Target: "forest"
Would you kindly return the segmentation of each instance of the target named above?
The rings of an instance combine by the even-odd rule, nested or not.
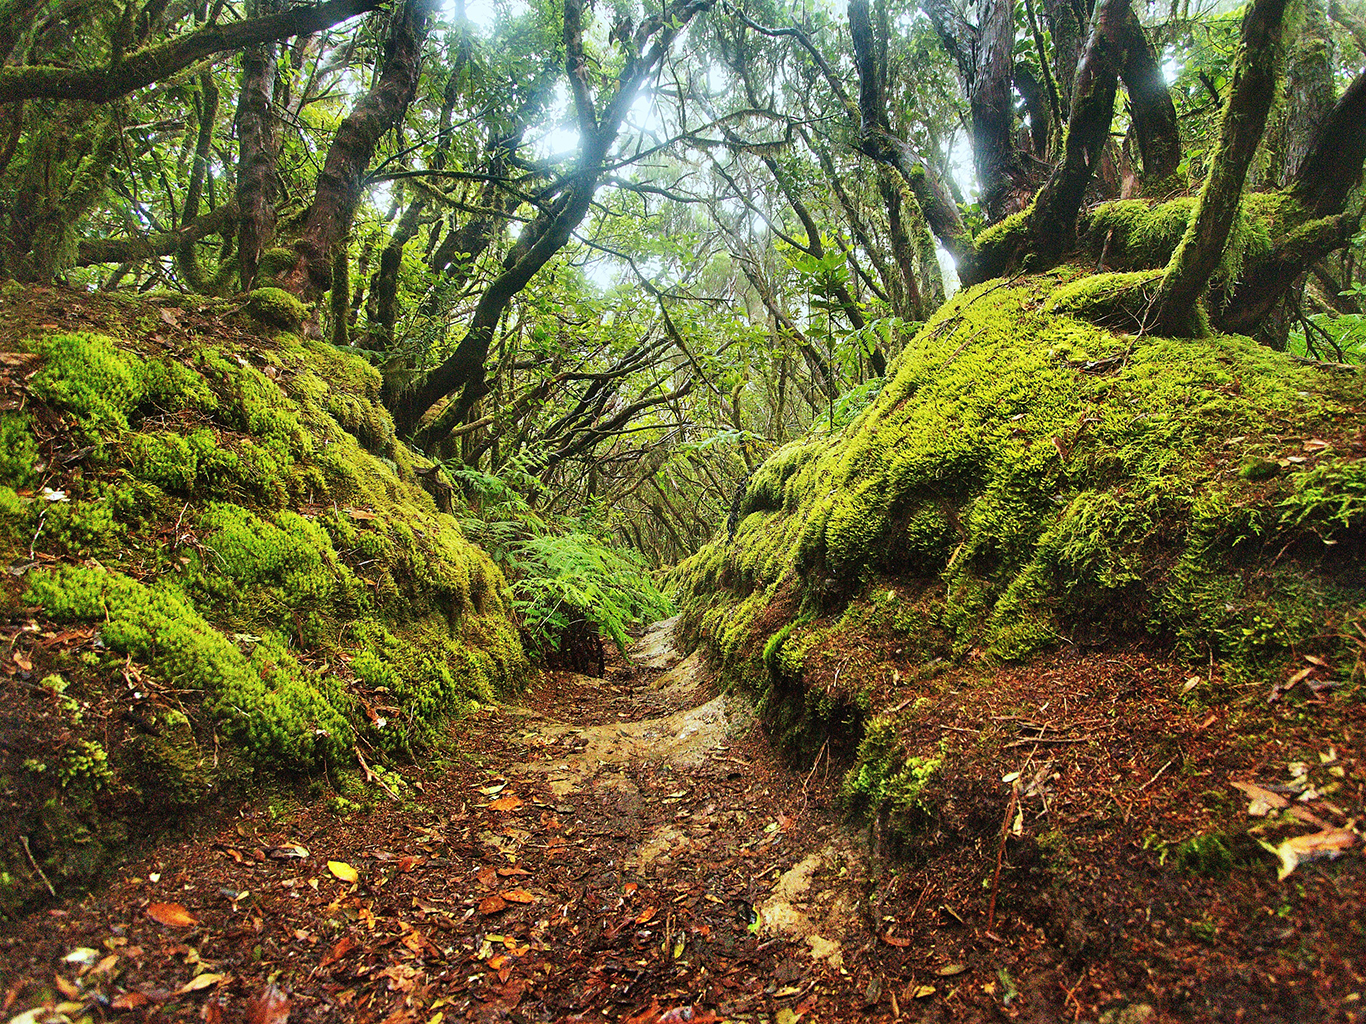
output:
[[[0,0],[0,931],[0,1014],[18,1024],[105,1019],[492,1021],[1094,1020],[1359,1020],[1366,989],[1366,704],[1366,268],[1366,8],[1354,0],[791,0]]]
[[[950,4],[793,9],[686,3],[655,10],[545,5],[368,8],[359,2],[306,6],[7,4],[2,13],[1,271],[15,279],[116,292],[228,299],[278,287],[306,304],[307,331],[379,366],[397,434],[445,465],[452,483],[468,493],[515,491],[547,512],[576,514],[661,566],[693,552],[732,506],[735,490],[767,455],[819,421],[838,430],[871,399],[897,352],[954,288],[1077,259],[1100,271],[1147,273],[1086,298],[1092,319],[1126,321],[1139,333],[1236,332],[1303,356],[1347,363],[1360,356],[1353,193],[1362,165],[1361,17],[1340,4],[1289,4],[1249,12],[1187,5],[1169,10],[985,0],[961,11]]]

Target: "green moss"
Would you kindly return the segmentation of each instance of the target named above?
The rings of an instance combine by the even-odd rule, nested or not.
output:
[[[13,489],[22,489],[34,486],[39,478],[37,468],[38,448],[25,413],[0,413],[0,484]]]
[[[253,318],[266,326],[297,333],[307,318],[309,311],[307,306],[292,294],[276,287],[260,287],[245,296],[245,310]]]
[[[267,656],[250,660],[205,621],[184,596],[167,587],[151,588],[119,573],[78,566],[33,574],[25,598],[55,620],[102,622],[99,635],[109,648],[143,661],[167,684],[205,693],[206,703],[225,728],[228,738],[244,749],[262,767],[303,769],[341,758],[350,750],[351,734],[337,685],[306,674],[286,650],[263,646]]]
[[[45,360],[28,385],[33,396],[57,406],[72,414],[82,435],[100,445],[105,434],[127,431],[130,427],[130,417],[146,408],[173,411],[188,409],[212,409],[216,403],[213,394],[199,374],[173,359],[150,359],[122,351],[113,339],[99,334],[77,333],[48,336],[35,344]]]
[[[1162,275],[1160,271],[1138,271],[1134,272],[1098,274],[1082,278],[1060,288],[1051,296],[1048,306],[1049,312],[1120,330],[1137,332],[1143,330],[1152,315],[1153,304]]]
[[[938,656],[947,642],[959,655],[976,650],[1019,661],[1064,641],[1140,636],[1175,637],[1193,656],[1226,658],[1234,675],[1270,679],[1291,650],[1329,649],[1346,663],[1348,651],[1313,639],[1341,626],[1361,601],[1359,581],[1333,567],[1333,547],[1358,543],[1366,520],[1366,479],[1350,439],[1365,397],[1361,380],[1315,373],[1243,338],[1170,339],[1119,336],[1068,314],[1097,296],[1132,295],[1157,279],[1152,272],[1089,277],[1055,288],[1049,278],[989,283],[956,297],[905,348],[874,405],[836,437],[812,436],[786,447],[754,474],[734,536],[717,539],[674,571],[674,588],[690,629],[717,654],[727,679],[767,688],[775,675],[802,678],[806,653],[790,632],[751,629],[792,609],[832,615],[893,578],[917,614],[906,630],[911,657]],[[1308,458],[1284,438],[1329,438],[1328,447]],[[1074,366],[1078,352],[1111,368],[1097,374]],[[1245,467],[1275,465],[1274,477]],[[782,698],[803,702],[799,687]]]
[[[887,717],[876,717],[869,721],[863,738],[859,745],[854,766],[848,770],[842,783],[841,796],[847,808],[853,812],[867,814],[887,805],[884,811],[901,817],[922,811],[921,798],[922,791],[942,765],[942,756],[907,756],[900,740],[895,720]]]

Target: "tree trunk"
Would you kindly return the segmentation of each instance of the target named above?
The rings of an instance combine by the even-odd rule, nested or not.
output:
[[[27,98],[52,98],[104,104],[165,79],[203,59],[224,51],[236,50],[263,42],[316,32],[375,8],[380,0],[329,0],[321,5],[296,8],[282,13],[223,25],[212,25],[154,46],[145,47],[100,68],[70,68],[45,65],[0,67],[0,104]]]
[[[236,191],[239,222],[239,286],[245,292],[253,287],[261,254],[273,244],[275,231],[275,201],[279,188],[277,165],[279,142],[273,105],[276,76],[276,46],[273,40],[246,48],[241,57],[242,77],[236,114],[236,127],[239,145]],[[280,8],[280,0],[258,0],[253,13],[275,14]]]
[[[1235,66],[1233,87],[1222,121],[1220,138],[1213,163],[1190,224],[1165,271],[1155,301],[1156,311],[1155,332],[1174,336],[1188,336],[1204,332],[1199,304],[1223,255],[1229,233],[1238,214],[1247,173],[1263,133],[1276,88],[1281,24],[1287,0],[1254,0],[1243,20],[1240,49]]]
[[[421,66],[422,49],[434,0],[407,0],[390,22],[379,80],[368,94],[359,100],[337,130],[317,182],[315,195],[303,235],[295,245],[296,263],[282,278],[282,286],[308,300],[315,299],[330,287],[332,249],[347,235],[362,192],[364,174],[382,136],[400,121],[416,94]]]
[[[964,224],[956,204],[937,175],[914,154],[906,144],[892,134],[887,121],[885,86],[877,56],[877,48],[866,0],[849,0],[848,9],[851,36],[859,75],[859,148],[864,154],[897,170],[906,181],[933,232],[954,259],[963,278],[970,276],[976,261],[976,247],[973,237]]]
[[[1366,75],[1365,71],[1354,80],[1315,131],[1291,187],[1292,194],[1316,217],[1332,216],[1343,209],[1353,189],[1361,180],[1363,162],[1366,156]]]
[[[610,150],[641,87],[666,56],[676,38],[694,16],[709,9],[716,0],[678,0],[642,22],[625,48],[625,63],[613,83],[612,95],[599,114],[590,86],[591,72],[583,44],[584,0],[564,0],[564,33],[566,64],[580,132],[580,152],[575,171],[559,198],[526,226],[504,262],[504,269],[479,298],[465,334],[450,357],[410,388],[385,396],[401,434],[412,436],[418,447],[431,448],[446,432],[463,421],[476,401],[487,392],[484,365],[495,329],[509,303],[565,245],[590,208]],[[418,430],[423,415],[445,397],[455,395],[454,399],[436,420]]]
[[[1322,0],[1301,0],[1302,8],[1300,31],[1287,61],[1285,92],[1286,116],[1284,125],[1279,184],[1291,182],[1310,151],[1314,133],[1333,106],[1334,88],[1330,28]]]
[[[208,168],[214,128],[219,105],[219,93],[210,70],[199,75],[200,91],[199,97],[200,107],[199,124],[190,180],[181,212],[180,222],[182,227],[197,220]],[[208,283],[196,254],[194,241],[189,241],[177,251],[177,268],[186,284],[196,292],[205,293]]]
[[[1113,29],[1114,43],[1123,55],[1119,73],[1128,93],[1131,116],[1146,179],[1150,182],[1158,182],[1176,173],[1181,157],[1180,137],[1175,108],[1156,54],[1132,6],[1126,4]]]
[[[1119,31],[1131,9],[1129,0],[1099,0],[1086,49],[1077,72],[1062,162],[1056,166],[1037,197],[1030,219],[1031,261],[1045,268],[1056,264],[1076,243],[1076,222],[1080,206],[1109,136],[1119,71],[1124,56]]]

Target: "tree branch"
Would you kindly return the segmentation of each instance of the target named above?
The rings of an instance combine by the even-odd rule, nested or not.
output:
[[[68,99],[103,104],[167,78],[202,59],[220,52],[244,48],[264,42],[315,33],[352,17],[375,9],[381,0],[329,0],[321,5],[296,8],[287,12],[224,25],[212,25],[158,45],[143,48],[107,66],[88,69],[73,69],[43,65],[0,67],[0,103],[29,98]]]

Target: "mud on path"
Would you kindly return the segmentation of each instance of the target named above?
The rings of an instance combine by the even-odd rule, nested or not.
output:
[[[740,697],[717,693],[696,657],[679,658],[668,621],[647,632],[626,661],[611,661],[604,679],[552,673],[518,702],[456,723],[453,752],[442,763],[405,769],[398,800],[381,802],[371,813],[333,813],[320,801],[285,806],[251,803],[124,868],[103,892],[32,915],[0,936],[0,1019],[279,1020],[313,1020],[384,1021],[775,1021],[864,1019],[865,1006],[884,1018],[914,994],[911,978],[882,975],[875,935],[864,922],[869,863],[857,840],[829,809],[836,772],[792,773],[769,749],[752,711]],[[921,950],[925,973],[945,963]]]

